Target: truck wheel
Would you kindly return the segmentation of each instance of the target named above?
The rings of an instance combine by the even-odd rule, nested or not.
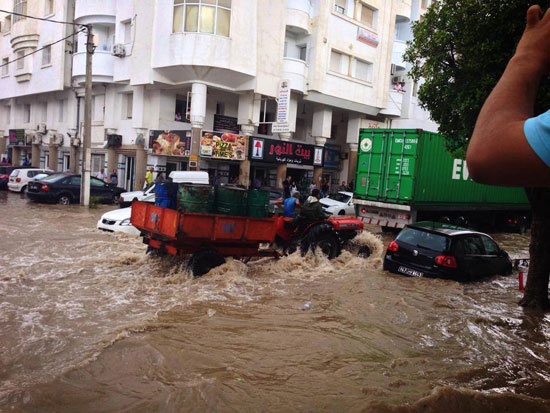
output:
[[[188,268],[192,273],[194,277],[199,277],[207,273],[212,269],[225,263],[225,258],[218,252],[214,250],[200,250],[194,254],[189,261]]]
[[[312,251],[314,252],[318,246],[327,258],[332,259],[339,255],[341,251],[341,246],[340,242],[338,238],[331,229],[325,228],[324,226],[317,228],[313,228],[307,236],[309,245]],[[303,254],[307,251],[302,250]]]

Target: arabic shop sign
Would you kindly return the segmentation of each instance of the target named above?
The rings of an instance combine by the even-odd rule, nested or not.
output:
[[[176,156],[185,157],[189,157],[191,150],[191,131],[187,130],[176,130],[172,131],[166,130],[164,131],[154,130],[150,132],[149,149],[151,154],[156,155]]]
[[[246,150],[246,137],[235,134],[229,133],[203,132],[200,144],[200,156],[218,159],[236,160],[240,161],[245,160]]]
[[[275,140],[259,138],[251,138],[250,153],[250,159],[273,163],[281,163],[301,165],[312,166],[322,166],[323,162],[323,148],[312,145],[294,142],[279,141]]]
[[[379,40],[377,34],[373,32],[359,27],[358,29],[357,40],[364,43],[376,48],[379,44]]]
[[[25,130],[23,129],[10,129],[9,132],[9,144],[12,145],[25,145]]]

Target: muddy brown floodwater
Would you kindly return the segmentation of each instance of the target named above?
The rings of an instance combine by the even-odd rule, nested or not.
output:
[[[468,284],[429,279],[406,278],[382,272],[379,257],[363,260],[346,253],[332,262],[313,256],[295,255],[278,260],[265,259],[247,264],[231,260],[200,279],[191,279],[181,261],[147,256],[140,239],[100,232],[94,228],[99,217],[112,206],[89,210],[80,208],[33,204],[16,194],[0,192],[0,411],[61,412],[165,411],[363,411],[432,412],[550,411],[550,316],[527,314],[517,304],[522,294],[517,289],[517,274]],[[512,254],[526,254],[529,238],[504,233],[495,237]],[[312,301],[311,310],[301,311],[305,302]]]

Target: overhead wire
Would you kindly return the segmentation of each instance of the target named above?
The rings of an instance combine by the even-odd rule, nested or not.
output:
[[[49,44],[45,45],[42,47],[33,51],[33,52],[24,55],[0,65],[0,68],[8,65],[24,58],[32,55],[53,45],[61,42],[73,36],[86,30],[85,28],[81,28],[81,29],[63,38]]]
[[[4,12],[4,13],[22,17],[39,20],[49,22],[63,24],[77,26],[87,26],[85,25],[76,23],[49,19],[50,18],[44,18],[33,16],[28,15],[6,10],[0,9],[0,12]]]

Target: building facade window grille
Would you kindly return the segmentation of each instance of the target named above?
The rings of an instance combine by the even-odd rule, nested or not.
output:
[[[229,37],[230,33],[231,0],[174,0],[173,32],[178,33],[182,32],[189,33],[203,33]]]

